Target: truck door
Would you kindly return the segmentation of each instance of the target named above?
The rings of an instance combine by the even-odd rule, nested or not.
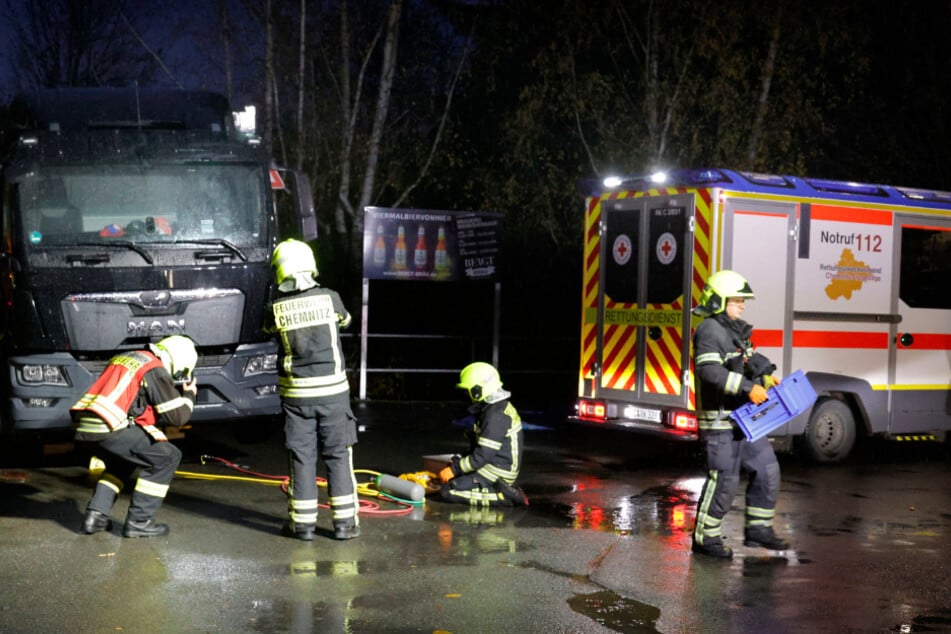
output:
[[[599,321],[602,325],[597,344],[598,359],[601,369],[600,396],[630,401],[635,400],[660,406],[676,407],[687,405],[688,391],[684,386],[689,364],[689,312],[684,310],[685,297],[689,300],[692,248],[692,223],[694,212],[694,194],[605,200],[603,204],[601,264],[601,286],[604,290],[599,299]]]
[[[890,432],[894,434],[951,430],[951,317],[951,294],[948,283],[951,278],[951,219],[896,217],[894,241],[898,255],[897,295],[894,300],[893,311],[900,319],[896,325],[895,335],[890,338],[890,385],[891,411]]]

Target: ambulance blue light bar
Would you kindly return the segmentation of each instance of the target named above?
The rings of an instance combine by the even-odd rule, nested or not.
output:
[[[887,192],[883,190],[880,186],[853,182],[838,181],[825,179],[804,178],[804,181],[819,191],[836,193],[855,194],[860,194],[870,196],[887,196]]]

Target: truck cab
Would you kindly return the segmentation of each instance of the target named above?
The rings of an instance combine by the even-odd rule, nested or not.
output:
[[[199,388],[193,421],[234,420],[279,413],[275,371],[277,346],[263,331],[262,308],[271,290],[269,258],[275,244],[283,238],[316,239],[316,226],[309,184],[305,175],[276,169],[261,139],[238,131],[227,99],[204,91],[70,88],[18,95],[8,111],[15,133],[4,152],[1,177],[3,242],[0,251],[0,295],[3,301],[0,342],[4,371],[2,421],[5,432],[70,428],[69,408],[77,401],[116,351],[139,348],[170,334],[186,334],[196,342],[200,358],[195,373]]]

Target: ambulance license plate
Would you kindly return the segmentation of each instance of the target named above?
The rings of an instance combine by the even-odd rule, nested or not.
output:
[[[661,411],[659,410],[648,409],[632,406],[628,406],[624,408],[624,418],[635,420],[645,420],[650,422],[659,423],[661,422]]]

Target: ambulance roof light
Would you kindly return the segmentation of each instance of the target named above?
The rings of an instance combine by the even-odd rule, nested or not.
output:
[[[607,189],[614,189],[626,184],[630,184],[640,182],[649,182],[655,184],[660,184],[667,181],[667,173],[663,171],[656,171],[648,174],[630,175],[621,176],[615,175],[610,175],[602,180],[602,185]]]

